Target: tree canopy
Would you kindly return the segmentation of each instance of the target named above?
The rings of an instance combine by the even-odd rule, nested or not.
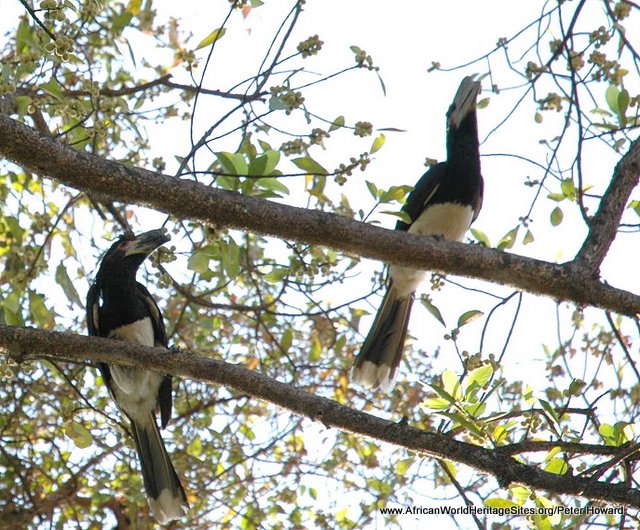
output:
[[[541,1],[535,17],[505,36],[500,20],[478,31],[496,43],[483,49],[468,43],[453,52],[448,46],[411,49],[410,69],[422,76],[413,98],[403,103],[410,113],[427,116],[423,131],[407,130],[371,101],[394,100],[400,57],[378,59],[369,41],[333,49],[338,34],[318,30],[336,5],[316,0],[219,2],[179,13],[175,4],[150,0],[18,1],[0,55],[0,518],[6,528],[153,528],[131,439],[94,366],[97,361],[121,362],[174,374],[174,417],[164,436],[192,507],[186,520],[174,528],[355,528],[449,519],[462,528],[576,528],[593,525],[625,528],[638,524],[640,489],[638,466],[640,287],[637,274],[639,221],[640,7],[631,1]],[[444,141],[445,111],[454,92],[435,89],[475,72],[483,83],[479,115],[486,206],[464,244],[390,231],[412,186],[431,163]],[[142,277],[163,310],[172,352],[86,336],[84,298],[101,255],[118,234],[165,227],[173,240],[145,265]],[[349,382],[349,372],[385,283],[384,263],[433,270],[421,292],[397,386],[390,394],[366,391]],[[365,17],[399,27],[438,8],[411,2],[392,8],[367,4]],[[433,515],[412,508],[475,507],[465,513]],[[442,27],[456,27],[455,13],[439,12]]]

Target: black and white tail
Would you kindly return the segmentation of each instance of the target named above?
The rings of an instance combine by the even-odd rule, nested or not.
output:
[[[360,385],[374,389],[379,388],[389,392],[395,383],[397,369],[402,358],[409,317],[414,298],[413,293],[399,297],[392,283],[388,288],[370,331],[353,365],[351,376],[352,380]]]

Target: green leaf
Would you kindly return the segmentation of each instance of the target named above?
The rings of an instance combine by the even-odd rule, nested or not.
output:
[[[541,406],[556,424],[559,424],[560,421],[556,411],[551,405],[549,402],[543,399],[538,400]]]
[[[218,152],[215,155],[225,172],[234,175],[247,175],[249,172],[247,163],[245,158],[241,153]]]
[[[208,35],[196,46],[195,50],[198,50],[214,43],[218,40],[223,37],[226,32],[226,28],[216,28]]]
[[[442,325],[446,327],[446,324],[439,309],[434,305],[432,303],[426,296],[422,296],[420,300],[422,304],[432,316],[434,316]]]
[[[467,389],[471,388],[474,384],[481,389],[489,381],[492,376],[494,372],[492,364],[486,364],[473,370],[465,377],[464,382],[465,386]]]
[[[405,459],[399,460],[396,465],[396,470],[397,474],[401,476],[406,474],[409,469],[410,469],[414,462],[414,458],[407,458]]]
[[[290,192],[287,186],[280,181],[278,178],[264,178],[259,180],[258,184],[261,188],[276,192],[278,197],[280,193],[283,195],[289,195]]]
[[[233,238],[229,237],[227,241],[220,241],[221,259],[221,263],[229,279],[233,280],[238,275],[240,268],[240,249]]]
[[[629,93],[624,87],[620,92],[618,96],[618,117],[619,123],[621,127],[626,127],[627,121],[626,112],[628,108],[630,100]]]
[[[292,162],[299,168],[311,174],[327,175],[328,171],[317,162],[310,157],[299,157],[301,158],[292,159]]]
[[[17,218],[12,216],[8,216],[3,219],[12,235],[12,236],[17,243],[22,243],[25,230],[21,227]]]
[[[560,207],[556,206],[552,211],[550,215],[550,221],[553,226],[557,226],[561,224],[564,216],[562,211]]]
[[[8,294],[6,298],[2,303],[5,323],[8,325],[19,326],[23,326],[24,322],[22,316],[22,310],[20,302],[20,293],[17,289]]]
[[[424,400],[423,405],[430,409],[435,410],[447,410],[451,405],[451,401],[440,397],[434,398],[428,398]]]
[[[516,226],[516,227],[505,234],[500,241],[496,247],[500,250],[508,249],[512,248],[515,243],[517,236],[518,231],[520,226]]]
[[[470,421],[470,419],[463,414],[458,412],[441,412],[440,414],[449,418],[456,422],[481,438],[486,438],[486,436],[479,427],[474,421]]]
[[[459,328],[475,320],[484,314],[481,310],[469,310],[461,315],[458,320],[457,327]]]
[[[188,258],[188,269],[198,273],[203,274],[209,270],[209,257],[205,253],[199,252],[195,252]]]
[[[618,115],[619,108],[618,103],[618,99],[620,92],[616,85],[610,84],[606,90],[605,94],[605,98],[607,103],[609,107],[613,112],[614,114]]]
[[[561,183],[561,190],[564,196],[571,200],[575,200],[576,196],[576,189],[572,179],[564,179]]]
[[[287,353],[292,345],[293,335],[291,328],[288,328],[284,333],[281,340],[280,345],[284,353]]]
[[[583,389],[587,386],[586,382],[580,379],[573,379],[569,386],[569,387],[565,393],[565,395],[570,396],[574,396],[578,397],[582,395]]]
[[[608,445],[617,445],[617,442],[614,427],[609,424],[601,424],[598,429],[598,431]]]
[[[381,127],[376,129],[379,131],[382,132],[407,132],[406,129],[402,129],[395,127]]]
[[[202,438],[198,437],[193,437],[192,441],[191,441],[187,447],[187,454],[196,458],[202,455],[204,447],[203,448]]]
[[[139,12],[141,7],[142,1],[143,0],[129,0],[126,10],[127,11],[133,15],[137,15]]]
[[[470,404],[464,405],[463,409],[466,411],[469,416],[475,419],[480,417],[485,412],[486,408],[486,403],[482,402],[477,402]],[[480,388],[476,385],[473,385],[473,389],[469,391],[467,396],[465,396],[465,399],[475,398],[477,391]]]
[[[62,100],[63,98],[62,90],[60,85],[55,78],[52,77],[48,82],[39,85],[40,90],[41,89],[58,100]]]
[[[133,17],[132,13],[126,10],[121,13],[114,16],[111,20],[112,28],[111,28],[114,33],[121,31],[124,28],[130,23]]]
[[[562,193],[549,193],[546,197],[556,202],[560,202],[566,199],[566,196]]]
[[[280,152],[272,150],[268,150],[251,162],[248,169],[248,174],[255,176],[267,176],[271,174],[277,165],[280,159]]]
[[[20,116],[27,114],[27,109],[33,99],[28,96],[16,96],[14,99],[17,111]]]
[[[488,97],[481,99],[476,104],[477,109],[482,109],[486,108],[489,104],[490,102],[490,98]]]
[[[383,94],[385,97],[387,93],[386,90],[386,86],[380,74],[378,69],[375,69],[375,72],[379,81]]]
[[[44,296],[30,290],[29,293],[29,301],[31,318],[40,328],[52,328],[55,324],[55,320],[53,314],[46,306],[44,300]]]
[[[344,126],[345,124],[345,120],[344,116],[341,115],[336,118],[331,124],[327,132],[331,132],[340,128]]]
[[[74,304],[80,307],[84,307],[83,306],[82,302],[73,283],[69,277],[65,266],[61,263],[56,267],[55,278],[56,282],[60,285],[69,301]]]
[[[384,134],[380,133],[374,140],[370,149],[370,154],[372,154],[378,151],[384,144],[386,139]]]
[[[274,266],[272,270],[268,273],[264,275],[264,279],[268,282],[273,284],[277,284],[283,280],[289,273],[289,269],[284,267]]]
[[[470,229],[470,230],[475,239],[479,242],[484,246],[488,248],[492,248],[491,247],[490,241],[487,235],[483,232],[477,229],[473,228]]]
[[[27,18],[22,18],[17,30],[16,35],[16,48],[19,53],[27,51],[32,41],[32,36],[31,29],[28,23],[26,22]]]
[[[515,501],[518,506],[521,506],[528,500],[533,491],[526,487],[514,485],[509,487],[510,492]]]
[[[569,467],[565,460],[558,458],[554,458],[548,462],[544,469],[548,472],[560,475],[564,475],[568,471]]]
[[[75,445],[79,448],[86,448],[92,446],[93,440],[90,431],[80,423],[76,421],[70,421],[65,427],[65,435],[72,440]]]
[[[555,456],[556,455],[562,451],[562,447],[557,446],[553,448],[547,453],[547,454],[545,458],[545,462],[548,462],[552,460]]]
[[[456,399],[460,399],[462,395],[461,393],[460,382],[457,373],[451,370],[446,370],[442,373],[441,377],[443,388],[448,394],[452,396]]]
[[[483,504],[488,507],[497,508],[509,508],[516,507],[519,505],[508,499],[494,498],[490,498],[483,501]]]
[[[629,202],[628,208],[633,210],[636,214],[636,215],[640,216],[640,200],[634,200]]]
[[[267,142],[263,140],[258,139],[258,143],[262,149],[262,150],[266,152],[267,151],[272,150],[272,149],[271,145]]]
[[[404,198],[413,188],[412,186],[391,186],[389,189],[379,194],[381,203],[382,202],[402,201]]]
[[[271,96],[270,100],[269,101],[269,110],[273,111],[280,110],[285,110],[289,108],[289,106],[285,101],[280,98],[276,96]]]
[[[373,182],[369,181],[365,181],[365,183],[370,193],[374,199],[378,200],[379,193],[378,190],[377,186]]]
[[[527,229],[523,240],[523,244],[526,245],[531,243],[534,241],[534,237],[533,234],[531,230]]]
[[[322,345],[318,338],[314,337],[312,341],[310,352],[310,360],[314,362],[319,361],[322,355]]]
[[[194,252],[188,259],[188,269],[202,274],[209,272],[209,261],[212,259],[217,259],[220,257],[219,244],[217,243],[214,245],[207,245]]]
[[[400,210],[401,211],[383,211],[380,213],[384,214],[391,215],[400,219],[403,223],[407,224],[411,224],[412,221],[408,213],[404,211]]]

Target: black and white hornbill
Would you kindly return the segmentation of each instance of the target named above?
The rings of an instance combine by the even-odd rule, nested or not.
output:
[[[462,81],[447,114],[447,160],[433,166],[423,175],[409,195],[402,210],[407,213],[412,222],[408,224],[402,221],[397,222],[396,230],[440,237],[447,240],[460,241],[480,211],[483,194],[483,180],[481,175],[476,110],[476,100],[481,88],[480,82],[466,76]],[[415,291],[424,276],[424,272],[398,266],[390,266],[388,288],[371,328],[355,361],[352,371],[352,380],[367,387],[389,390],[394,384],[397,370],[402,356],[409,317]]]
[[[120,409],[130,420],[131,430],[139,458],[150,509],[155,519],[162,524],[182,517],[189,508],[185,493],[162,440],[156,420],[156,412],[159,408],[162,428],[166,427],[171,415],[172,403],[172,390],[171,377],[157,372],[101,363],[99,367],[104,381],[111,395]],[[136,281],[136,274],[139,267],[149,254],[170,239],[162,230],[153,230],[134,236],[121,236],[105,254],[87,297],[87,321],[89,334],[132,342],[149,346],[167,347],[167,339],[162,315],[156,303],[146,288]]]

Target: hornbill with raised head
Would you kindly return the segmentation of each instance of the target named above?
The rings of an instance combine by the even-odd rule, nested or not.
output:
[[[481,175],[476,110],[476,100],[481,88],[480,82],[465,76],[460,85],[447,114],[447,160],[431,167],[419,180],[402,209],[411,220],[411,224],[399,220],[395,229],[425,235],[437,236],[447,240],[460,241],[480,211],[483,194],[483,180]],[[393,386],[403,351],[408,322],[415,291],[424,276],[423,271],[392,265],[389,269],[389,281],[386,293],[352,369],[352,380],[370,388],[380,387],[388,391]]]
[[[185,493],[162,440],[156,420],[156,412],[159,408],[162,428],[166,427],[171,415],[172,403],[171,377],[157,372],[122,366],[100,363],[99,367],[104,381],[111,395],[120,409],[130,420],[131,431],[139,458],[145,487],[150,508],[155,519],[162,524],[182,517],[189,508]],[[135,279],[139,267],[149,254],[170,239],[162,230],[153,230],[134,236],[121,236],[105,254],[87,297],[87,321],[89,334],[132,342],[148,346],[167,347],[167,339],[162,315],[156,303],[146,288]]]

